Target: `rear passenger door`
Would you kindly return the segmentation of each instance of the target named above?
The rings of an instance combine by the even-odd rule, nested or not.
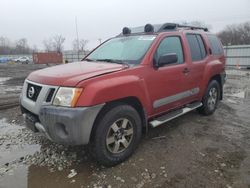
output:
[[[206,62],[208,61],[207,51],[205,45],[204,40],[200,34],[188,33],[187,32],[186,37],[190,53],[191,62],[189,66],[189,84],[191,87],[192,88],[198,91],[197,93],[198,94],[193,96],[193,99],[196,100],[201,89],[201,83],[203,78],[203,74],[205,69]]]

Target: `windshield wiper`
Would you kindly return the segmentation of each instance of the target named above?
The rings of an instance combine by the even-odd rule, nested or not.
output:
[[[107,59],[97,59],[94,61],[100,61],[112,63],[121,64],[125,65],[129,67],[129,64],[121,60]]]
[[[94,60],[86,58],[86,59],[83,60],[86,61],[90,61],[88,62],[94,61]]]

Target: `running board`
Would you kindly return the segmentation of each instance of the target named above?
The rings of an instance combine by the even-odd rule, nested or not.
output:
[[[203,105],[202,104],[201,102],[196,102],[194,103],[189,104],[182,108],[168,113],[153,120],[149,122],[149,125],[152,127],[156,127],[171,120],[176,118],[189,112]]]

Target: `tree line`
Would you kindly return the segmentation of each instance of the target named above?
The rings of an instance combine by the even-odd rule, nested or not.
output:
[[[55,36],[50,38],[43,41],[44,48],[46,52],[54,51],[58,52],[62,52],[64,47],[63,45],[66,39],[61,35],[57,35]],[[86,46],[88,42],[88,40],[83,39],[77,40],[79,39],[74,39],[72,43],[72,50],[76,52],[84,52],[86,50]]]
[[[247,22],[239,24],[235,24],[226,26],[225,29],[224,29],[218,33],[217,34],[221,41],[224,46],[231,45],[243,45],[250,44],[250,21],[248,22]]]
[[[4,55],[15,54],[29,54],[33,52],[34,51],[36,47],[33,48],[33,49],[29,47],[27,40],[28,39],[22,38],[13,43],[11,40],[6,37],[0,37],[0,54]]]
[[[26,38],[22,38],[14,42],[12,42],[9,38],[0,36],[0,55],[4,55],[27,54],[32,54],[33,52],[37,52],[38,50],[36,46],[30,47]],[[56,35],[54,36],[44,40],[43,42],[44,50],[42,51],[49,52],[57,52],[62,53],[64,48],[64,43],[66,39],[61,35]],[[76,52],[83,52],[86,50],[86,46],[88,42],[88,40],[82,39],[78,39],[80,40],[75,39],[72,43],[72,50]]]

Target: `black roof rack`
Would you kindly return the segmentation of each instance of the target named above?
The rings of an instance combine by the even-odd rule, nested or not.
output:
[[[193,26],[187,25],[183,25],[175,23],[167,23],[163,24],[161,28],[160,28],[158,32],[164,31],[167,30],[175,29],[180,28],[185,28],[193,30],[204,30],[206,33],[208,30],[208,28],[202,27]]]
[[[208,31],[208,28],[203,27],[199,27],[187,25],[183,25],[175,23],[166,23],[162,24],[158,24],[150,25],[152,24],[147,24],[144,26],[136,27],[132,28],[124,27],[122,32],[121,35],[126,35],[138,33],[149,33],[160,32],[176,30],[179,28],[184,28],[192,30],[202,30],[206,32]]]

